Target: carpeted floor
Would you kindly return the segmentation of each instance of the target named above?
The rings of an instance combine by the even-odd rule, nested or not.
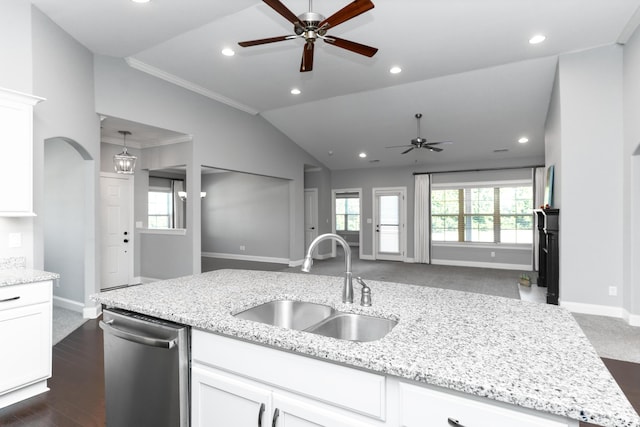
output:
[[[81,313],[54,306],[52,316],[53,320],[52,333],[52,345],[55,345],[68,335],[87,321],[87,319],[84,319]]]

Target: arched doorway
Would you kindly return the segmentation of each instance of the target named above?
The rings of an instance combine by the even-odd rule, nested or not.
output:
[[[88,295],[95,292],[95,280],[94,276],[95,266],[95,224],[94,201],[95,195],[94,160],[85,148],[77,142],[64,136],[45,139],[44,150],[44,190],[42,222],[44,247],[44,270],[58,272],[61,277],[54,287],[53,293],[54,305],[64,308],[83,313]]]

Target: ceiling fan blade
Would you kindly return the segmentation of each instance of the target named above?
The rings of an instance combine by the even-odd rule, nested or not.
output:
[[[447,145],[452,144],[454,143],[451,141],[439,141],[435,142],[428,142],[425,144],[423,145],[436,145],[443,144]]]
[[[278,0],[263,0],[264,4],[265,3],[282,16],[290,22],[299,27],[304,28],[304,23],[290,10],[283,4]]]
[[[247,47],[265,44],[283,41],[287,40],[291,38],[291,36],[277,36],[279,37],[274,37],[240,42],[238,44],[243,47]]]
[[[402,152],[401,154],[405,154],[413,150],[414,148],[415,150],[415,147],[411,147],[413,148],[410,148]]]
[[[339,38],[332,36],[327,36],[322,38],[328,43],[336,46],[368,57],[372,57],[379,49],[375,48],[355,42]]]
[[[404,148],[409,147],[413,147],[413,145],[409,144],[408,145],[404,145],[388,146],[384,148],[393,148],[406,147]]]
[[[307,72],[313,70],[314,47],[314,43],[309,42],[304,45],[302,59],[301,63],[300,72]]]
[[[322,28],[327,29],[331,27],[334,27],[363,13],[375,7],[374,4],[369,0],[355,0],[329,17],[319,23],[318,28]]]
[[[442,152],[443,150],[442,148],[434,147],[432,147],[428,145],[424,145],[420,148],[424,148],[430,150],[428,151],[437,152]]]

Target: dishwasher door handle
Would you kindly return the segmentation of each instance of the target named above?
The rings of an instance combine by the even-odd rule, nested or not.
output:
[[[177,345],[177,339],[167,340],[144,336],[119,329],[112,325],[113,320],[105,322],[101,321],[99,323],[100,328],[106,332],[120,338],[136,343],[148,346],[156,347],[160,348],[171,349]]]

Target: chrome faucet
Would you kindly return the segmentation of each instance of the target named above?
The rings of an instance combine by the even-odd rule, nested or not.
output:
[[[353,290],[351,266],[351,250],[347,242],[339,235],[331,233],[327,233],[316,237],[310,244],[301,269],[304,272],[309,272],[313,263],[312,253],[319,243],[327,239],[335,240],[342,245],[345,253],[345,275],[342,296],[342,301],[345,303],[353,303]]]

